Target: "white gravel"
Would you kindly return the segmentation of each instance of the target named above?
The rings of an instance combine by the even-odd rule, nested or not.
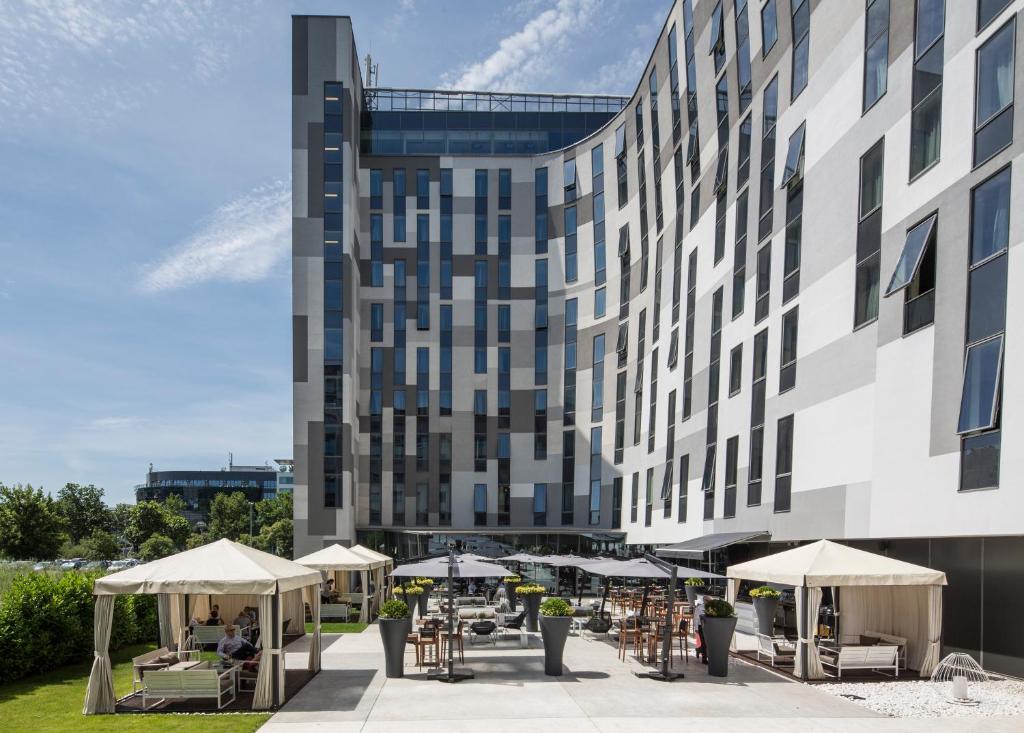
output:
[[[972,706],[952,703],[952,683],[935,683],[924,680],[906,681],[842,683],[831,683],[816,685],[817,689],[839,696],[858,696],[865,699],[846,698],[877,712],[893,717],[904,718],[976,717],[1016,715],[1024,716],[1024,681],[1002,680],[968,684],[968,697],[979,701],[978,705]]]

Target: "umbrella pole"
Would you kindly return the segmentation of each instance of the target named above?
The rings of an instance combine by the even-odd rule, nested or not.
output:
[[[428,679],[434,679],[444,682],[456,682],[474,677],[474,672],[467,668],[455,668],[454,663],[454,574],[453,569],[456,561],[454,545],[449,545],[449,552],[447,598],[448,600],[447,623],[448,634],[447,655],[447,666],[445,670],[436,669],[428,671]]]
[[[636,674],[639,677],[668,682],[685,676],[681,673],[676,673],[669,671],[673,625],[673,617],[675,590],[678,577],[678,565],[667,563],[653,555],[647,554],[644,558],[661,569],[670,572],[669,587],[666,596],[666,626],[663,640],[661,669]],[[641,616],[642,616],[647,596],[648,585],[645,590],[641,608]]]
[[[611,578],[606,578],[601,604],[599,612],[599,617],[603,618],[604,611],[606,602],[609,592],[611,582]]]

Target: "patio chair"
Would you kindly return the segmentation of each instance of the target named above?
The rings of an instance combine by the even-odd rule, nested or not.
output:
[[[762,655],[768,659],[772,667],[786,665],[793,665],[795,661],[795,646],[784,637],[778,636],[769,636],[765,634],[757,633],[757,650],[756,655],[757,661],[761,661]]]
[[[470,643],[475,644],[477,638],[482,638],[491,641],[492,645],[496,645],[496,634],[497,626],[495,622],[491,620],[482,620],[470,624]]]
[[[415,642],[417,662],[418,669],[422,667],[425,663],[428,666],[438,666],[440,662],[440,634],[438,626],[428,622],[420,630],[415,636]],[[433,657],[429,664],[427,661],[427,651],[433,648]]]
[[[449,635],[446,628],[442,628],[440,632],[441,649],[440,652],[442,660],[447,660],[448,644],[453,642],[453,657],[456,651],[462,664],[465,660],[464,655],[464,623],[460,620],[453,634]]]
[[[503,625],[503,628],[510,629],[521,630],[525,621],[526,611],[524,610]]]
[[[132,692],[136,692],[144,683],[144,676],[146,672],[163,670],[180,661],[199,661],[200,650],[186,649],[176,652],[172,652],[166,646],[132,658],[133,671]]]

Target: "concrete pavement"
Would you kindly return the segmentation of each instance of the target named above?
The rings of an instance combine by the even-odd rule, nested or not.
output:
[[[708,677],[705,667],[692,659],[688,665],[676,658],[674,670],[686,673],[686,678],[669,684],[636,678],[633,673],[647,668],[631,658],[620,662],[614,644],[570,636],[565,653],[566,674],[558,679],[543,675],[543,651],[538,634],[524,650],[516,640],[466,647],[465,665],[475,670],[477,678],[455,684],[432,682],[412,664],[407,664],[405,679],[385,679],[383,650],[376,625],[361,634],[324,635],[323,670],[260,730],[266,733],[435,733],[549,733],[555,727],[571,733],[649,733],[683,726],[712,726],[718,731],[792,732],[799,728],[805,731],[961,731],[980,724],[979,720],[947,718],[913,720],[884,718],[866,708],[735,659],[727,679]],[[986,731],[1020,730],[1018,719],[984,719]],[[304,667],[306,659],[301,640],[286,651],[287,666]],[[406,662],[414,660],[410,648]]]

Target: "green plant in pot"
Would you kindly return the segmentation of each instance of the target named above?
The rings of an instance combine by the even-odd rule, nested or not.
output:
[[[538,584],[523,584],[515,587],[515,591],[518,597],[523,603],[526,613],[526,618],[527,630],[531,632],[538,632],[538,616],[541,599],[544,592],[544,588]]]
[[[704,640],[707,646],[708,674],[712,676],[725,677],[728,672],[729,647],[731,642],[737,621],[733,606],[724,600],[715,598],[710,598],[705,601],[705,613],[703,623],[703,630]]]
[[[549,598],[539,605],[540,620],[540,629],[544,646],[545,664],[545,674],[551,676],[562,676],[563,654],[574,611],[573,607],[566,601],[560,598]]]
[[[378,616],[378,623],[385,652],[386,674],[387,678],[399,678],[404,676],[404,655],[406,640],[411,630],[411,619],[409,615],[409,607],[405,602],[397,599],[391,599],[382,604]]]
[[[508,600],[509,606],[509,610],[515,612],[517,608],[517,599],[516,586],[522,584],[522,578],[518,575],[511,575],[503,578],[503,582],[506,592],[506,597]]]
[[[418,597],[418,609],[420,618],[423,618],[428,612],[429,599],[434,583],[432,579],[421,577],[417,577],[413,584],[422,591]]]
[[[685,579],[684,588],[688,602],[692,607],[696,602],[697,596],[703,592],[705,583],[703,579],[693,577]]]
[[[778,590],[768,585],[763,585],[751,590],[750,593],[757,618],[758,633],[772,636],[774,632],[774,622],[780,595]]]

